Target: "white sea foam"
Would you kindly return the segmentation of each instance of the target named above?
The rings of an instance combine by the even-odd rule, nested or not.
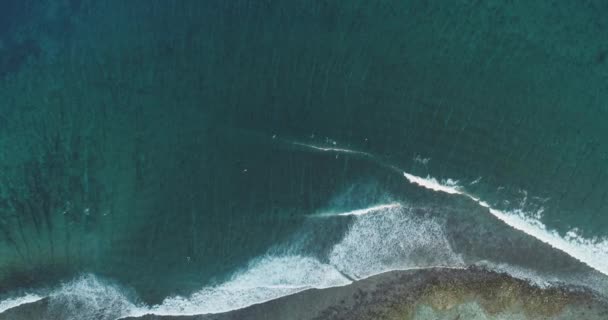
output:
[[[412,183],[416,184],[425,188],[440,192],[451,194],[466,194],[462,191],[461,191],[457,181],[449,179],[441,182],[432,177],[428,176],[424,178],[407,173],[403,172],[404,176]]]
[[[49,303],[48,312],[50,316],[58,319],[69,320],[85,320],[89,319],[102,320],[112,320],[129,314],[138,308],[117,285],[104,281],[92,274],[85,274],[63,285],[49,296]]]
[[[61,319],[114,319],[127,316],[141,316],[145,314],[170,315],[190,315],[231,311],[264,302],[312,288],[323,288],[346,285],[353,279],[358,279],[393,270],[415,269],[434,267],[465,267],[463,259],[452,250],[440,223],[432,219],[416,217],[407,205],[396,203],[387,203],[366,208],[343,212],[331,212],[336,216],[350,216],[354,218],[350,227],[342,239],[329,250],[328,256],[322,259],[301,255],[265,256],[253,261],[244,269],[225,282],[214,286],[208,286],[186,297],[170,297],[158,305],[148,307],[135,304],[117,287],[102,281],[93,276],[84,276],[64,285],[49,297],[51,309],[62,310],[78,317]],[[465,196],[487,208],[492,215],[514,228],[524,232],[570,255],[603,273],[608,275],[608,242],[586,240],[573,232],[564,237],[548,230],[540,221],[527,217],[522,211],[507,212],[495,209],[480,199],[468,193],[453,180],[440,181],[429,176],[425,178],[400,171],[409,182],[437,192]],[[294,143],[312,150],[360,155],[394,170],[399,168],[382,163],[370,154],[353,150]],[[524,272],[518,276],[534,278],[537,274]],[[15,303],[6,299],[0,306],[9,306]],[[514,276],[519,275],[510,268]]]
[[[452,268],[462,268],[466,266],[461,257],[453,251],[440,223],[432,219],[418,217],[410,212],[411,208],[401,203],[387,203],[366,208],[343,212],[331,212],[335,216],[351,216],[355,219],[349,229],[340,242],[333,246],[327,258],[328,262],[324,263],[315,258],[297,255],[285,256],[266,256],[251,262],[247,268],[237,273],[227,282],[214,286],[206,287],[187,297],[169,297],[159,305],[143,308],[134,306],[128,314],[132,316],[141,316],[145,314],[168,315],[191,315],[232,311],[292,294],[312,288],[325,288],[350,284],[352,279],[361,279],[392,270],[404,270],[437,267]],[[570,254],[583,261],[580,257],[588,258],[559,241],[575,241],[571,233],[569,240],[546,239],[538,230],[545,230],[546,234],[550,234],[539,221],[529,222],[523,217],[493,209],[484,202],[468,193],[453,180],[439,181],[430,177],[424,178],[405,173],[405,177],[411,182],[434,191],[466,196],[479,204],[488,208],[493,215],[515,228],[523,231],[564,251],[571,250]],[[507,271],[514,276],[530,280],[540,285],[545,284],[542,276],[531,271],[513,266],[506,268],[501,265],[496,271]]]
[[[328,212],[315,215],[315,217],[320,217],[343,216],[358,216],[370,214],[380,212],[387,210],[400,208],[403,206],[399,203],[391,203],[373,206],[367,208],[348,211],[342,212]]]
[[[568,233],[565,237],[560,236],[557,232],[547,229],[545,225],[537,219],[528,216],[521,210],[505,211],[493,208],[486,202],[468,193],[461,187],[455,184],[453,180],[448,180],[447,183],[442,183],[431,177],[423,178],[404,172],[405,178],[410,182],[434,191],[465,196],[476,202],[480,205],[488,209],[491,214],[508,225],[515,229],[523,232],[565,253],[582,262],[603,274],[608,275],[608,240],[604,239],[596,239],[592,240],[583,238],[572,231]]]
[[[0,302],[0,314],[8,310],[24,304],[31,303],[44,299],[48,299],[48,303],[46,307],[45,314],[41,316],[45,319],[80,320],[113,320],[128,315],[139,308],[129,300],[128,296],[124,294],[121,288],[115,284],[107,282],[92,274],[84,274],[54,289],[49,291],[51,293],[44,295],[30,294],[17,298],[8,299]]]
[[[147,310],[139,309],[132,313],[133,317],[145,314],[168,315],[191,315],[224,312],[242,308],[250,305],[264,302],[312,288],[323,288],[346,285],[352,282],[333,266],[323,263],[314,258],[301,256],[287,256],[279,257],[267,256],[253,262],[243,271],[233,276],[231,280],[219,285],[204,288],[188,297],[173,297],[165,299],[162,304],[152,307]]]
[[[298,255],[280,256],[267,256],[254,260],[242,271],[237,273],[229,280],[219,285],[206,287],[187,297],[176,296],[165,299],[162,304],[146,308],[134,308],[129,316],[141,316],[145,314],[166,315],[190,315],[225,312],[264,302],[312,288],[326,288],[351,284],[351,278],[363,278],[390,270],[440,266],[461,266],[463,261],[451,250],[439,224],[431,220],[417,219],[409,213],[408,208],[398,203],[388,203],[367,208],[334,214],[335,215],[352,215],[355,220],[343,239],[333,247],[328,257],[328,263],[323,263],[316,258]],[[378,214],[368,214],[374,212]]]
[[[130,316],[142,316],[146,314],[179,316],[226,312],[275,299],[313,288],[324,288],[348,285],[354,277],[359,279],[395,269],[409,269],[441,266],[448,267],[462,266],[462,259],[452,251],[439,223],[432,220],[417,218],[410,212],[411,208],[399,203],[387,203],[367,208],[339,213],[335,215],[351,215],[354,219],[351,226],[342,239],[331,250],[327,257],[323,259],[300,255],[273,256],[269,255],[256,259],[241,271],[234,274],[231,279],[218,285],[205,287],[187,297],[178,296],[166,298],[161,304],[152,306],[137,305],[117,286],[92,275],[84,275],[53,290],[49,297],[49,316],[68,320],[79,319],[114,319]],[[8,305],[8,300],[1,305]]]
[[[413,217],[409,208],[398,203],[389,203],[362,209],[333,214],[337,216],[346,215],[354,216],[355,220],[341,241],[334,246],[328,257],[328,263],[324,263],[315,258],[297,255],[285,256],[266,256],[253,262],[243,271],[236,274],[227,282],[214,286],[206,287],[187,297],[168,297],[162,304],[146,309],[139,309],[130,315],[139,316],[145,314],[168,315],[190,315],[225,312],[264,302],[312,288],[323,288],[347,285],[353,278],[360,279],[391,270],[442,266],[449,267],[463,266],[462,259],[452,251],[439,223],[432,220]]]
[[[24,295],[19,297],[9,298],[0,302],[0,314],[10,309],[26,304],[32,303],[43,299],[45,297],[34,294],[26,294]]]
[[[346,234],[330,251],[323,263],[317,258],[299,255],[277,256],[265,256],[253,261],[244,269],[222,284],[206,287],[186,297],[171,297],[164,300],[161,304],[149,307],[135,304],[116,286],[91,275],[85,275],[61,286],[49,296],[49,315],[60,315],[62,319],[115,319],[128,316],[141,316],[148,314],[177,316],[227,312],[300,292],[312,288],[324,288],[347,285],[354,279],[360,279],[393,270],[403,270],[435,267],[454,268],[464,268],[465,264],[460,256],[452,250],[440,223],[431,218],[415,215],[410,207],[404,204],[388,203],[367,208],[334,214],[341,215],[349,213],[354,219]],[[530,271],[508,266],[507,271],[516,277],[531,279],[540,284],[540,276]],[[453,194],[467,194],[455,186],[430,179],[425,183],[438,190],[437,184],[454,190]],[[3,307],[13,302],[6,300],[0,303]],[[500,272],[506,268],[493,267]]]
[[[463,267],[464,264],[460,256],[453,251],[440,223],[430,218],[422,218],[413,214],[409,206],[385,206],[381,213],[370,215],[358,215],[343,239],[333,247],[329,255],[329,262],[351,277],[360,279],[393,270],[402,270],[418,268],[439,267]]]
[[[480,205],[487,208],[491,214],[513,228],[523,232],[567,254],[604,274],[608,276],[608,239],[587,239],[579,235],[574,231],[568,232],[567,236],[561,236],[556,232],[548,229],[538,218],[525,213],[521,210],[507,211],[497,209],[492,207],[485,201],[465,191],[463,187],[458,185],[458,181],[450,179],[441,181],[429,176],[425,178],[408,173],[393,165],[382,162],[372,154],[351,149],[329,148],[320,147],[296,142],[292,143],[320,151],[363,155],[376,163],[393,170],[402,172],[405,177],[409,182],[434,191],[450,194],[466,196]]]
[[[331,152],[347,154],[351,154],[363,156],[368,157],[372,157],[372,155],[366,152],[360,151],[355,150],[351,149],[335,147],[330,147],[312,144],[306,143],[289,141],[288,143],[298,146],[313,150],[325,152]]]

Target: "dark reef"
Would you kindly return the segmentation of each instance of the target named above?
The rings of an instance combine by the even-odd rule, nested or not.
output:
[[[608,301],[587,289],[572,287],[555,287],[541,288],[523,280],[513,278],[508,275],[477,268],[459,269],[433,268],[416,270],[390,272],[365,279],[346,286],[323,289],[313,289],[241,309],[219,314],[191,316],[149,316],[122,318],[126,320],[197,320],[312,319],[459,319],[467,319],[473,315],[482,315],[491,318],[501,315],[512,315],[518,319],[603,319],[608,317]],[[52,310],[60,310],[49,305],[48,298],[12,309],[0,315],[0,319],[22,320],[43,319],[53,319],[58,316]]]
[[[470,316],[464,311],[467,305],[477,305],[477,311],[491,317],[501,314],[521,314],[527,319],[575,319],[567,317],[574,316],[578,319],[595,319],[608,316],[608,303],[594,293],[582,288],[562,287],[541,288],[522,280],[513,278],[506,274],[491,272],[479,268],[459,269],[447,269],[436,268],[416,270],[390,272],[359,281],[347,286],[318,290],[314,289],[242,309],[221,314],[186,317],[165,317],[148,315],[140,318],[124,318],[147,320],[182,320],[291,319],[428,319],[428,309],[433,311],[433,319],[456,319]]]

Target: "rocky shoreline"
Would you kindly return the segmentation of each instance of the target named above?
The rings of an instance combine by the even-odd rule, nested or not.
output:
[[[219,314],[188,316],[164,316],[150,315],[122,318],[126,320],[239,320],[334,319],[495,319],[503,318],[516,319],[608,319],[608,301],[602,296],[584,288],[566,287],[541,288],[503,273],[497,273],[478,268],[460,269],[433,268],[427,269],[389,272],[362,280],[346,286],[323,289],[313,289],[241,309]],[[59,308],[50,306],[47,298],[36,302],[11,309],[0,315],[0,319],[23,320],[57,319]],[[105,319],[101,313],[99,319]]]
[[[470,308],[474,309],[488,317],[493,317],[503,314],[513,314],[515,319],[602,319],[608,318],[608,302],[598,295],[583,288],[560,287],[540,288],[522,280],[516,279],[506,274],[492,272],[476,268],[460,269],[434,268],[428,269],[390,272],[359,281],[347,286],[319,290],[315,289],[223,314],[182,317],[155,316],[151,315],[138,318],[124,318],[147,320],[184,320],[289,319],[448,319],[471,319]]]

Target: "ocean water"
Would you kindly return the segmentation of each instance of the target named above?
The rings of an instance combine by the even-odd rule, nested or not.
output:
[[[563,286],[608,298],[608,123],[608,48],[604,34],[608,24],[608,6],[602,1],[510,1],[276,1],[242,0],[24,1],[8,0],[0,3],[0,319],[10,310],[46,300],[47,319],[118,319],[124,317],[190,315],[228,312],[311,289],[342,287],[387,271],[479,268],[500,272],[542,288]],[[419,317],[438,318],[437,310],[421,309]],[[478,307],[464,304],[462,314],[475,313]]]

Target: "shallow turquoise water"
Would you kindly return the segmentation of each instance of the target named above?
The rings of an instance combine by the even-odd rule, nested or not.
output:
[[[2,166],[0,208],[0,297],[18,296],[17,292],[56,288],[62,280],[99,288],[114,282],[129,303],[158,304],[171,295],[188,295],[232,283],[240,285],[310,287],[332,286],[394,268],[481,265],[544,281],[548,279],[605,289],[608,266],[606,135],[606,48],[601,33],[608,22],[600,0],[568,4],[546,1],[541,4],[402,1],[367,2],[295,1],[103,1],[83,1],[6,2],[0,25],[0,160]],[[397,203],[401,209],[372,210],[375,215],[339,215],[380,205]],[[237,307],[292,291],[273,291],[235,303]],[[307,270],[328,268],[329,278],[303,277]],[[216,306],[226,302],[221,293],[211,291]],[[192,311],[218,311],[192,302]],[[433,179],[445,189],[428,189]],[[427,180],[406,179],[405,173]]]

